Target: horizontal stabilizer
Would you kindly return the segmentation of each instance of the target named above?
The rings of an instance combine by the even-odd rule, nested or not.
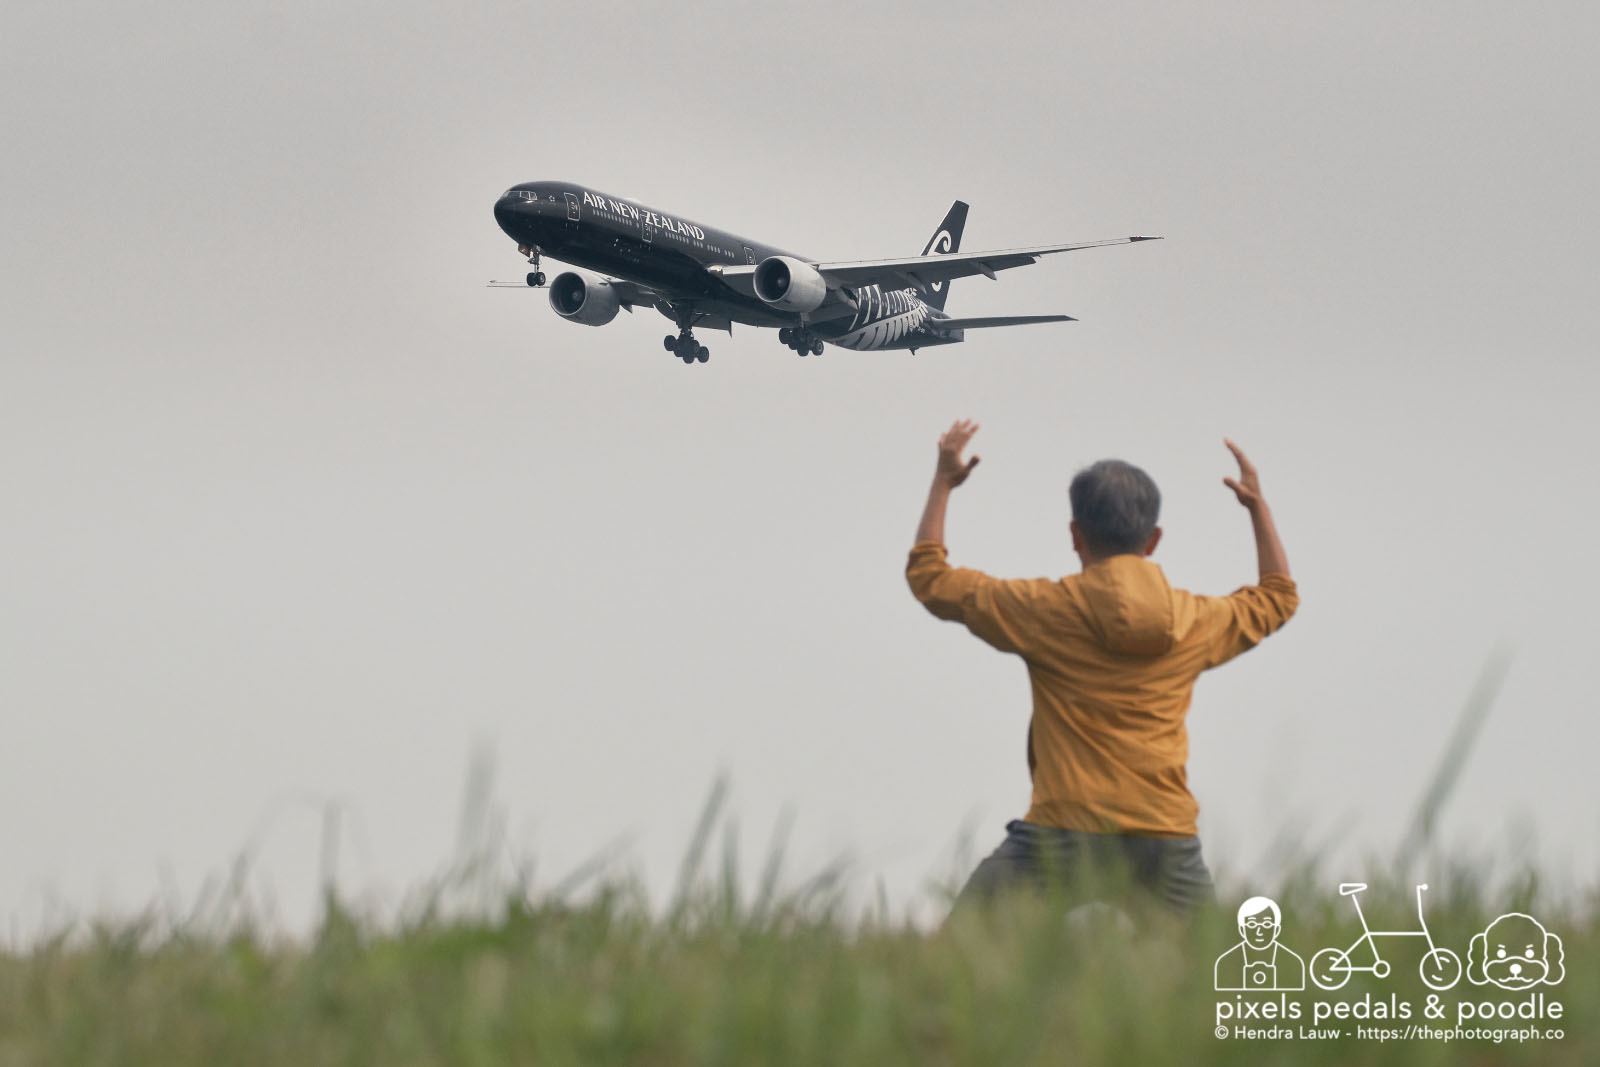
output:
[[[1065,315],[1025,315],[1021,316],[1001,316],[958,318],[942,318],[930,320],[929,325],[941,331],[1009,326],[1053,322],[1078,321],[1073,317]]]

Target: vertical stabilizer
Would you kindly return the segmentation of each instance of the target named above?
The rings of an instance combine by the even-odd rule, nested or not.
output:
[[[946,216],[922,252],[924,256],[958,252],[969,205],[959,200],[954,202]],[[934,308],[942,310],[945,304],[950,282],[946,280],[933,285],[924,284],[919,287],[924,301]]]

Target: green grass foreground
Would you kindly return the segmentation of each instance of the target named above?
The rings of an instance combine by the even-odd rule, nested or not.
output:
[[[543,895],[502,874],[503,843],[492,807],[492,756],[481,750],[469,775],[457,869],[412,914],[384,922],[356,914],[329,888],[320,929],[299,942],[271,934],[244,894],[247,856],[236,866],[231,886],[190,915],[71,927],[30,947],[0,951],[0,1067],[41,1064],[242,1067],[253,1065],[692,1065],[1363,1064],[1600,1065],[1600,894],[1548,896],[1533,873],[1510,879],[1490,867],[1440,863],[1435,828],[1510,661],[1504,651],[1491,657],[1459,717],[1393,863],[1370,863],[1363,908],[1373,930],[1417,930],[1414,869],[1429,869],[1425,914],[1435,942],[1467,960],[1469,940],[1505,911],[1529,912],[1564,941],[1564,981],[1515,994],[1466,981],[1435,997],[1443,1019],[1424,1015],[1431,992],[1417,973],[1425,947],[1420,937],[1385,938],[1380,945],[1393,970],[1384,980],[1357,974],[1338,992],[1228,994],[1213,990],[1213,962],[1238,941],[1234,910],[1254,889],[1224,888],[1215,911],[1182,928],[1143,912],[1071,911],[1062,899],[1015,899],[989,917],[965,915],[932,932],[892,921],[885,901],[863,914],[846,906],[842,866],[831,867],[793,890],[779,891],[786,823],[781,825],[754,893],[741,891],[735,827],[726,822],[720,872],[702,870],[726,797],[726,781],[715,785],[685,856],[676,894],[664,911],[652,909],[637,880],[604,876],[604,854]],[[1282,943],[1310,962],[1318,948],[1349,946],[1361,933],[1354,909],[1306,853],[1302,834],[1285,834],[1280,867],[1295,872],[1274,895],[1283,912]],[[1462,1004],[1533,1006],[1535,1001],[1560,1003],[1561,1018],[1460,1020]],[[1357,1027],[1405,1028],[1418,1022],[1443,1031],[1463,1025],[1491,1037],[1377,1039]],[[328,804],[323,832],[325,882],[337,866],[338,810]],[[1299,1010],[1295,1018],[1243,1017],[1246,1003]],[[1563,1035],[1518,1039],[1530,1027]]]
[[[1465,955],[1468,939],[1498,913],[1521,906],[1565,940],[1567,978],[1544,992],[1566,1006],[1560,1022],[1499,1022],[1497,1028],[1558,1025],[1567,1035],[1560,1041],[1234,1040],[1215,1037],[1217,1002],[1234,997],[1212,990],[1212,960],[1234,942],[1233,900],[1185,932],[1145,923],[1137,931],[1101,912],[1066,919],[1055,904],[1018,902],[989,922],[955,923],[934,933],[841,914],[835,881],[825,877],[781,899],[768,891],[742,901],[736,886],[695,884],[666,914],[651,914],[638,888],[623,881],[600,886],[582,904],[532,903],[515,891],[491,919],[447,920],[426,913],[382,930],[351,917],[334,902],[316,937],[296,945],[258,935],[245,920],[226,933],[202,934],[137,922],[61,936],[0,958],[0,1064],[155,1065],[803,1064],[1529,1063],[1591,1065],[1600,1062],[1600,928],[1592,901],[1541,907],[1531,888],[1491,903],[1476,898],[1469,881],[1439,878],[1427,905],[1435,938]],[[1284,890],[1284,943],[1302,952],[1352,940],[1360,930],[1352,911],[1328,886]],[[1421,941],[1414,947],[1392,942],[1395,972],[1384,982],[1358,977],[1336,995],[1310,989],[1296,1000],[1387,1001],[1391,993],[1420,1005],[1428,991],[1416,978]],[[1373,927],[1404,929],[1416,921],[1410,886],[1391,882],[1364,899]],[[1487,995],[1465,982],[1442,998],[1454,1013],[1456,1000]]]

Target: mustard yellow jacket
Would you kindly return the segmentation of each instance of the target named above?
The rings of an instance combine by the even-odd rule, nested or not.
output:
[[[1033,700],[1029,750],[1034,789],[1027,822],[1076,830],[1163,836],[1194,836],[1198,806],[1187,786],[1188,740],[1185,719],[1197,675],[1256,645],[1290,618],[1299,603],[1294,581],[1274,573],[1225,597],[1200,596],[1171,587],[1157,564],[1137,555],[1115,555],[1066,578],[1005,580],[947,564],[945,545],[927,540],[912,547],[906,575],[914,595],[938,618],[961,622],[995,649],[1020,655],[1028,666]]]

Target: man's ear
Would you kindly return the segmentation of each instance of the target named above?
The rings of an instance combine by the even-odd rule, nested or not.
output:
[[[1143,555],[1148,556],[1152,555],[1156,548],[1162,536],[1162,530],[1158,525],[1153,531],[1143,551]]]
[[[1069,521],[1069,528],[1071,535],[1072,549],[1080,554],[1084,552],[1084,548],[1082,536],[1076,521]]]

